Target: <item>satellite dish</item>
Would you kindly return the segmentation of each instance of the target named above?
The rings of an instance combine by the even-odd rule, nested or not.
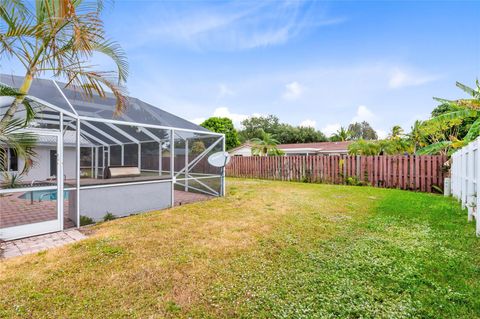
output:
[[[230,156],[228,152],[218,152],[213,154],[208,157],[208,163],[213,166],[216,167],[222,167],[226,166],[229,162],[230,160]]]

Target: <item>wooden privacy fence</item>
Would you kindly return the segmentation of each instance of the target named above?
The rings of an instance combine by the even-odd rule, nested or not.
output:
[[[243,157],[232,157],[226,169],[227,176],[233,177],[256,178],[289,181],[297,181],[340,184],[361,184],[389,188],[396,188],[426,192],[433,192],[442,190],[446,172],[443,165],[447,160],[447,156],[418,156],[410,155],[408,156],[277,156],[261,157],[257,156]]]

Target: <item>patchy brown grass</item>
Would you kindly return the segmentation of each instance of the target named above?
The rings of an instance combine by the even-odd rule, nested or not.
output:
[[[94,318],[230,317],[243,315],[250,318],[262,313],[264,317],[271,317],[268,311],[245,308],[245,302],[252,300],[249,290],[243,290],[245,285],[267,286],[269,276],[288,264],[291,269],[297,269],[296,261],[303,254],[311,254],[323,243],[339,239],[345,241],[363,236],[368,230],[355,226],[374,215],[376,207],[392,191],[366,188],[235,179],[228,182],[228,197],[120,219],[93,226],[93,234],[87,240],[39,254],[11,259],[0,263],[0,317],[35,318]],[[254,277],[269,269],[265,276]],[[281,270],[285,275],[289,277],[287,270]]]
[[[230,180],[229,185],[229,197],[130,217],[109,222],[93,227],[94,233],[89,239],[66,247],[51,250],[45,253],[17,258],[2,262],[0,270],[0,314],[19,317],[30,316],[67,317],[71,318],[112,316],[123,317],[167,316],[185,314],[203,302],[202,295],[217,276],[217,270],[225,266],[230,259],[257,248],[260,239],[283,227],[291,229],[309,227],[319,228],[314,236],[330,236],[336,229],[326,225],[345,221],[346,216],[362,213],[348,208],[348,202],[337,199],[353,196],[341,188],[335,194],[324,191],[331,186],[293,184],[259,181]],[[303,218],[305,211],[318,210],[317,218],[324,222],[321,226],[311,224]],[[366,201],[358,196],[356,200]]]

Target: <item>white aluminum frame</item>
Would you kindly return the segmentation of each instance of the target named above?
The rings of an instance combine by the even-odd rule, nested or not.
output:
[[[63,210],[64,206],[63,167],[63,136],[61,132],[56,130],[30,129],[25,129],[20,132],[27,132],[39,135],[55,137],[57,141],[56,145],[57,155],[57,182],[55,186],[48,186],[6,189],[0,189],[0,195],[23,192],[21,193],[39,191],[56,191],[57,193],[56,207],[57,215],[57,219],[9,227],[4,228],[0,228],[0,239],[5,240],[10,240],[63,230],[64,211]],[[59,120],[62,122],[63,118]]]
[[[109,187],[117,185],[133,185],[164,182],[171,182],[171,207],[175,205],[175,184],[183,186],[186,191],[190,189],[214,196],[225,196],[225,170],[219,175],[215,174],[199,173],[190,174],[191,169],[214,148],[221,141],[225,151],[225,134],[200,130],[171,127],[163,125],[156,125],[143,123],[129,122],[122,120],[105,119],[80,115],[75,109],[56,82],[52,80],[55,86],[65,100],[71,110],[66,110],[34,96],[27,96],[28,99],[59,113],[59,115],[44,114],[37,120],[47,124],[59,124],[59,129],[31,129],[27,131],[45,135],[52,135],[57,137],[57,186],[57,205],[58,217],[54,231],[63,229],[63,218],[64,214],[63,207],[64,188],[63,173],[63,133],[67,126],[76,131],[76,169],[75,176],[76,184],[74,188],[67,188],[70,190],[75,189],[77,194],[75,225],[80,226],[80,197],[82,189]],[[162,161],[163,145],[166,140],[157,136],[148,129],[164,130],[170,132],[170,178],[152,181],[141,181],[129,183],[87,186],[80,186],[81,169],[80,164],[80,147],[92,147],[92,169],[94,173],[94,178],[98,178],[99,166],[99,152],[102,151],[102,168],[105,169],[106,165],[110,165],[110,146],[120,145],[122,150],[122,165],[124,161],[124,144],[138,144],[138,165],[141,170],[141,143],[159,142],[159,176],[163,173]],[[196,133],[208,137],[219,137],[208,148],[189,162],[188,153],[188,139],[176,134],[185,140],[185,166],[180,171],[175,172],[175,132]],[[131,141],[124,143],[92,124],[91,122],[98,122],[102,123]],[[138,127],[141,132],[153,140],[141,141],[122,129],[121,125]],[[0,189],[0,194],[5,193],[45,190],[52,190],[54,187],[31,187],[27,189]],[[202,182],[202,179],[220,178],[222,184],[219,192]],[[36,224],[25,225],[32,231],[29,236],[47,232],[54,228],[41,227]],[[112,144],[81,129],[82,124],[116,144]],[[188,180],[194,180],[204,187],[204,190],[190,185]],[[85,146],[81,145],[81,136],[90,141],[91,145]],[[73,120],[65,124],[63,120],[65,115]],[[186,177],[178,178],[183,172]],[[2,234],[0,239],[4,239]]]

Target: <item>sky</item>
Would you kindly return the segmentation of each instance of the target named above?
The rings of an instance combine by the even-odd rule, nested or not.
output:
[[[430,112],[437,105],[432,96],[456,99],[464,96],[462,91],[455,87],[455,82],[459,81],[472,86],[480,74],[480,1],[211,1],[117,1],[103,14],[108,35],[124,48],[129,59],[130,73],[127,84],[129,94],[197,123],[211,116],[225,116],[231,118],[238,128],[241,121],[249,116],[275,114],[283,121],[294,125],[312,126],[329,135],[350,122],[367,120],[384,137],[393,125],[400,124],[407,132],[415,120],[428,118]],[[1,71],[22,75],[24,71],[14,65],[2,64]],[[108,59],[96,58],[96,63],[104,69],[112,67]]]

